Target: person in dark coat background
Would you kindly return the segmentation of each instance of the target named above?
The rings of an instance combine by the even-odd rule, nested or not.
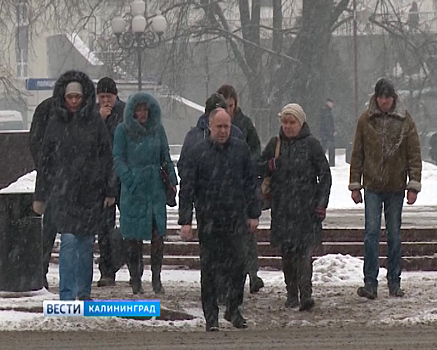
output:
[[[273,137],[263,151],[259,163],[262,176],[271,175],[271,191],[272,195],[271,218],[271,244],[280,248],[281,252],[283,270],[287,291],[286,307],[299,307],[299,292],[300,294],[300,311],[313,309],[314,303],[312,296],[312,247],[320,242],[322,225],[326,213],[332,180],[329,165],[318,140],[311,135],[309,127],[306,121],[306,116],[300,105],[291,103],[285,106],[280,114],[281,126],[279,134],[280,148],[279,158],[275,159],[274,155],[278,137]]]
[[[251,152],[251,157],[254,168],[255,168],[261,152],[261,143],[255,127],[250,119],[242,113],[241,109],[238,105],[238,98],[237,93],[234,87],[230,85],[224,84],[216,92],[223,95],[226,100],[227,110],[228,114],[232,117],[232,124],[238,127],[243,132],[243,140],[245,140],[249,147]],[[259,269],[258,260],[257,239],[256,235],[249,235],[244,243],[245,253],[246,272],[249,276],[250,288],[250,293],[257,293],[260,289],[264,287],[264,282],[257,274]]]
[[[113,205],[115,201],[115,180],[109,135],[103,122],[95,113],[96,94],[93,83],[85,73],[72,70],[63,74],[56,82],[53,95],[53,110],[45,134],[38,164],[38,171],[34,199],[34,211],[41,214],[44,210],[44,204],[51,205],[53,218],[57,232],[61,232],[61,244],[59,258],[59,292],[61,300],[90,299],[93,270],[93,250],[94,236],[102,226],[101,220],[104,208]]]
[[[116,172],[121,181],[120,216],[120,229],[126,244],[127,254],[127,263],[130,273],[132,290],[134,294],[143,293],[141,278],[144,270],[142,255],[143,240],[151,240],[151,256],[152,286],[155,294],[164,294],[164,289],[161,282],[161,272],[167,221],[165,188],[161,175],[161,166],[165,168],[173,186],[177,186],[177,180],[173,164],[170,157],[168,142],[164,127],[161,122],[161,109],[157,100],[150,94],[143,92],[137,92],[129,97],[124,113],[124,122],[117,127],[115,134],[113,152],[115,162]]]
[[[98,235],[99,251],[100,253],[99,266],[101,277],[97,284],[98,287],[109,286],[115,285],[115,274],[124,262],[124,250],[122,238],[116,240],[110,238],[115,238],[114,233],[116,218],[116,206],[112,206],[105,209],[103,226]],[[123,116],[125,103],[118,98],[118,92],[116,84],[114,80],[108,77],[104,77],[97,82],[97,96],[98,100],[97,109],[100,116],[104,122],[108,130],[110,137],[112,147],[116,127],[123,121]],[[119,208],[120,182],[117,178],[117,190],[116,203]],[[113,245],[119,245],[117,248]]]
[[[190,150],[198,143],[209,136],[208,117],[212,110],[219,107],[226,108],[226,101],[224,97],[217,93],[213,93],[207,100],[205,106],[205,113],[199,117],[196,127],[192,128],[187,134],[184,140],[179,159],[177,165],[178,169],[179,177],[183,176],[184,165],[186,164],[187,160],[190,156]],[[231,128],[231,137],[243,139],[243,135],[240,129],[236,126],[232,125]]]
[[[325,106],[322,110],[320,121],[320,141],[324,152],[329,151],[329,166],[335,166],[335,135],[336,135],[334,118],[333,115],[332,110],[334,106],[334,102],[332,99],[328,98]]]
[[[53,98],[50,97],[40,103],[35,110],[32,120],[29,136],[29,146],[36,170],[38,171],[38,164],[44,136],[52,110]],[[43,286],[47,289],[49,288],[47,279],[47,275],[52,251],[57,232],[56,233],[56,228],[53,222],[53,216],[51,213],[51,205],[46,205],[43,217],[43,226],[42,230],[43,240],[43,271],[44,275],[43,280]]]
[[[182,225],[181,232],[182,239],[189,240],[194,236],[191,228],[193,204],[196,201],[196,211],[201,263],[201,293],[202,305],[206,322],[206,331],[218,331],[217,274],[222,274],[228,280],[226,284],[228,286],[225,317],[235,328],[247,328],[247,323],[241,314],[239,308],[243,301],[245,273],[244,258],[242,254],[244,235],[254,234],[258,225],[261,208],[258,188],[254,168],[251,161],[249,148],[244,141],[230,137],[231,119],[223,108],[217,108],[211,112],[209,119],[210,137],[197,144],[188,161],[185,173],[181,180],[179,207],[179,224]]]

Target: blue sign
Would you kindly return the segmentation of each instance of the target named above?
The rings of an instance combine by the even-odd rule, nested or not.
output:
[[[26,79],[26,89],[29,90],[53,90],[56,80],[57,79],[45,78],[38,79],[34,78],[28,78],[30,79]]]
[[[160,300],[131,300],[127,301],[121,300],[103,300],[81,301],[57,301],[44,301],[43,306],[44,316],[54,316],[58,317],[63,316],[100,316],[137,317],[160,317]]]

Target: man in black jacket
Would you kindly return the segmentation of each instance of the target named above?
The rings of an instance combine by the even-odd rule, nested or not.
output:
[[[188,240],[193,238],[191,225],[193,204],[196,200],[196,212],[200,247],[201,269],[201,296],[207,331],[218,331],[217,281],[216,276],[220,272],[228,281],[228,288],[225,317],[235,328],[247,328],[247,323],[239,311],[239,306],[243,303],[245,272],[243,249],[243,240],[245,235],[253,234],[256,230],[261,212],[259,193],[249,148],[244,141],[230,137],[231,118],[223,108],[216,108],[209,116],[210,137],[196,145],[181,181],[179,208],[179,224],[182,225],[181,238]]]
[[[329,166],[335,166],[335,135],[336,135],[334,119],[333,115],[332,110],[334,106],[334,101],[328,97],[325,107],[322,109],[320,121],[320,141],[324,152],[329,151]]]
[[[97,284],[98,287],[109,286],[115,285],[115,275],[118,270],[124,263],[124,256],[123,242],[121,235],[114,231],[116,218],[116,207],[112,205],[105,210],[102,230],[98,232],[98,241],[100,254],[99,267],[101,277]],[[116,128],[123,120],[123,116],[125,103],[118,98],[118,92],[115,81],[107,76],[98,81],[97,86],[97,96],[98,100],[97,109],[100,116],[107,128],[109,132],[111,147],[113,143],[114,133]],[[116,204],[119,205],[120,185],[120,181],[117,181],[117,189]]]
[[[33,117],[29,134],[29,146],[35,167],[38,173],[38,166],[40,154],[44,136],[51,113],[53,101],[52,96],[39,104],[35,110]],[[43,273],[44,271],[43,283],[44,287],[48,290],[48,282],[46,276],[48,272],[51,255],[56,235],[56,229],[52,221],[51,206],[47,205],[43,217],[43,227],[42,231],[43,235]]]

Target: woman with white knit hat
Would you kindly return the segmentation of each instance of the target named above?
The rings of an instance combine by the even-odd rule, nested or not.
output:
[[[293,308],[299,306],[300,311],[313,309],[315,303],[312,297],[312,249],[321,240],[321,224],[324,219],[328,203],[331,185],[331,175],[329,166],[319,141],[311,135],[310,129],[306,121],[306,115],[300,104],[291,103],[284,106],[279,114],[281,125],[279,135],[272,138],[262,153],[259,163],[260,170],[262,177],[271,176],[271,245],[280,248],[287,293],[286,307]]]

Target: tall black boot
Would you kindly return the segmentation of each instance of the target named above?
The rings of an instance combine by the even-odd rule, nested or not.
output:
[[[287,247],[282,249],[282,268],[283,270],[287,293],[287,299],[284,305],[289,308],[293,308],[299,306],[299,301],[297,277],[297,267],[295,259],[295,252],[291,249]]]
[[[152,283],[153,291],[157,294],[164,294],[165,292],[161,282],[161,271],[163,258],[164,246],[164,237],[159,235],[155,229],[152,235],[151,246],[151,263],[152,279]]]
[[[300,304],[299,311],[310,311],[314,307],[315,303],[314,299],[312,297],[312,256],[311,247],[304,246],[298,253],[298,261],[299,271],[298,282],[300,293]]]
[[[142,241],[134,240],[126,240],[126,246],[128,255],[127,259],[127,263],[130,274],[131,285],[133,293],[134,294],[144,293],[143,292],[141,279],[143,271],[142,254]]]

